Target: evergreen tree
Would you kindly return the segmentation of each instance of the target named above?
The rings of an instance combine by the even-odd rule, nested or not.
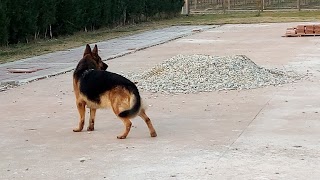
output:
[[[141,17],[144,13],[145,0],[140,0],[132,1],[128,0],[130,1],[127,1],[127,10],[126,15],[129,22],[129,20],[134,23],[140,21],[141,21]]]
[[[52,24],[54,24],[56,20],[56,0],[44,0],[46,1],[40,0],[36,0],[37,9],[38,9],[37,23],[37,27],[36,38],[38,37],[40,33],[44,35],[41,37],[43,37],[46,38],[48,34],[51,39],[52,37]]]
[[[37,18],[37,10],[35,6],[35,0],[27,0],[29,1],[21,0],[10,0],[8,4],[8,14],[10,18],[9,31],[10,36],[9,37],[9,43],[13,43],[24,42],[28,43],[29,41],[33,36],[34,32],[36,32],[37,26],[36,22]]]
[[[87,31],[88,27],[90,23],[90,4],[91,0],[76,0],[77,3],[75,5],[75,11],[76,23],[78,26],[78,28],[83,29],[81,30]]]
[[[109,26],[111,25],[113,20],[112,13],[112,0],[101,0],[101,7],[100,12],[101,10],[100,16],[101,14],[100,18],[101,24],[103,26]]]
[[[8,41],[9,34],[8,33],[8,25],[9,21],[7,17],[7,0],[0,0],[0,45],[7,45]]]
[[[0,45],[24,42],[28,42],[32,39],[43,38],[67,34],[71,34],[76,31],[83,30],[94,30],[104,26],[111,26],[124,25],[128,23],[135,23],[140,22],[149,18],[162,17],[169,17],[180,12],[185,0],[99,0],[16,0],[0,0]],[[145,19],[140,18],[145,16]]]
[[[77,3],[76,0],[56,0],[56,16],[55,18],[56,22],[53,26],[53,35],[59,36],[57,35],[71,34],[75,31],[78,30],[75,21],[75,15],[76,9],[75,4]]]
[[[145,3],[145,13],[148,18],[154,17],[155,15],[159,13],[159,6],[160,0],[146,0]]]

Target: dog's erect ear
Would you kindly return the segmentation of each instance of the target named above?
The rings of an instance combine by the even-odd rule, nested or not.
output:
[[[95,45],[92,52],[93,54],[98,55],[98,49],[97,45]]]
[[[92,54],[90,45],[88,44],[87,43],[86,48],[83,55],[84,56],[88,54],[92,55],[90,54]]]

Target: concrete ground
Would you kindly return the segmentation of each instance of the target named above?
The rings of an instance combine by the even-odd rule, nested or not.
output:
[[[72,90],[72,76],[71,72],[14,88],[0,93],[1,136],[0,147],[0,179],[206,179],[317,179],[320,175],[320,123],[319,119],[320,107],[320,41],[319,37],[284,38],[285,29],[300,23],[281,24],[226,25],[199,33],[108,61],[109,71],[120,72],[140,72],[177,54],[193,54],[224,55],[245,54],[260,66],[295,70],[306,77],[297,83],[280,86],[240,91],[223,91],[207,93],[180,95],[166,95],[141,92],[149,107],[148,111],[159,137],[151,138],[143,121],[138,118],[133,120],[133,127],[127,139],[123,140],[115,139],[123,130],[122,122],[117,119],[111,110],[101,110],[97,112],[95,131],[90,133],[86,131],[75,133],[71,131],[79,121]]]

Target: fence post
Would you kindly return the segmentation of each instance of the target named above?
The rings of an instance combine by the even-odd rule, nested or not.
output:
[[[262,4],[263,0],[258,0],[256,1],[257,5],[256,3],[257,8],[256,6],[258,13],[257,15],[260,16],[260,12],[262,11]]]
[[[298,11],[301,11],[300,2],[300,0],[297,0],[297,5]]]
[[[181,14],[188,15],[189,15],[190,11],[189,0],[184,0],[185,2],[183,8],[182,6],[182,10]]]

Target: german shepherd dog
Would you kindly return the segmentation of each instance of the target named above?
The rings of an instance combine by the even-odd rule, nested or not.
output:
[[[132,123],[131,123],[130,119],[138,115],[145,121],[149,129],[151,137],[156,137],[157,135],[155,130],[149,118],[146,114],[145,109],[142,105],[142,101],[138,90],[135,84],[126,78],[118,74],[106,71],[108,65],[103,62],[98,54],[98,48],[95,44],[93,51],[87,43],[82,59],[79,62],[73,74],[73,86],[76,99],[76,103],[80,118],[78,127],[73,130],[75,132],[79,132],[83,130],[85,118],[85,111],[86,105],[90,110],[90,115],[89,124],[87,128],[88,131],[93,131],[94,127],[96,110],[100,108],[112,108],[113,112],[123,121],[125,128],[123,134],[116,137],[119,139],[125,139],[130,131]]]

